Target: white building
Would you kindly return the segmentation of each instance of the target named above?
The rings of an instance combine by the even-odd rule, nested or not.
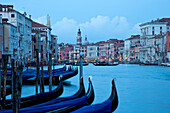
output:
[[[163,19],[158,19],[155,21],[148,22],[140,25],[141,34],[140,39],[140,61],[145,63],[148,62],[155,62],[157,63],[162,62],[164,55],[163,55],[165,50],[165,46],[166,42],[165,35],[167,31],[170,31],[170,18],[161,18]],[[159,51],[161,54],[160,56],[160,54],[156,56],[153,56],[149,54],[152,53],[148,51],[155,50],[157,52],[158,52],[157,49],[159,49]],[[151,48],[151,44],[148,42],[151,42],[151,39],[155,37],[156,39],[156,41],[155,39],[153,46],[152,44],[152,49],[149,48]],[[162,49],[159,48],[161,47]],[[156,38],[157,36],[158,38]],[[160,45],[161,44],[163,45]],[[154,48],[156,49],[153,49]]]
[[[94,44],[91,44],[87,46],[87,54],[86,58],[88,61],[92,61],[99,60],[99,47]]]
[[[33,42],[36,36],[36,34],[40,34],[40,39],[39,39],[41,42],[41,49],[40,47],[38,48],[35,47],[37,41],[36,40],[33,44],[32,50],[33,48],[32,52],[34,60],[36,57],[36,49],[42,50],[43,57],[44,61],[48,61],[49,59],[49,53],[53,51],[51,51],[52,49],[50,46],[52,40],[51,39],[51,30],[52,30],[49,21],[50,23],[49,17],[48,15],[47,21],[47,25],[44,25],[34,21],[32,21],[32,33],[35,35],[32,35],[33,40]],[[55,38],[57,37],[53,35],[53,38]],[[56,41],[58,40],[54,40],[52,41]]]
[[[125,60],[130,61],[130,43],[131,45],[130,40],[125,40],[124,47],[124,58]]]
[[[32,41],[31,32],[32,27],[31,20],[32,22],[31,18],[27,18],[26,15],[26,13],[22,14],[19,12],[13,9],[13,5],[1,5],[0,3],[0,15],[2,15],[2,22],[5,21],[8,23],[12,24],[13,25],[17,28],[17,34],[16,32],[17,36],[16,39],[18,42],[18,46],[17,51],[18,59],[24,59],[22,60],[27,61],[27,59],[31,59],[32,58],[32,54],[31,54],[32,52],[31,39]]]
[[[2,56],[3,55],[7,55],[8,57],[8,63],[10,63],[10,61],[11,57],[15,59],[16,60],[18,56],[14,56],[16,55],[14,53],[13,55],[14,49],[16,50],[18,46],[18,42],[16,34],[17,28],[16,30],[16,26],[13,25],[8,23],[3,23],[4,32],[3,30],[4,34],[3,41],[2,47],[3,46]]]

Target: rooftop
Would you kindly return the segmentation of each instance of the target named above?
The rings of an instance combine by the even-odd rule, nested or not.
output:
[[[131,35],[131,37],[125,40],[139,39],[140,37],[140,35]]]
[[[159,19],[159,18],[156,20],[152,20],[151,22],[147,22],[143,24],[142,24],[138,26],[143,26],[149,24],[163,24],[170,25],[170,18],[165,18]]]
[[[47,26],[34,21],[32,21],[32,27],[47,27]]]

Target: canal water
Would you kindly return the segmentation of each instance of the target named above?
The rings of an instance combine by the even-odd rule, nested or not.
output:
[[[143,66],[127,64],[121,64],[117,66],[95,66],[92,64],[87,65],[89,66],[84,66],[83,69],[84,81],[86,89],[87,91],[88,85],[88,77],[92,75],[92,80],[95,92],[95,99],[93,103],[94,104],[100,103],[104,101],[110,96],[111,90],[111,83],[112,79],[115,79],[116,86],[118,94],[119,99],[119,103],[118,107],[115,112],[116,113],[170,113],[170,68],[168,67],[154,66]],[[64,91],[62,95],[63,97],[65,96],[69,96],[73,94],[78,90],[79,86],[79,75],[65,81],[71,85],[64,86]],[[35,86],[23,86],[23,89],[22,96],[26,96],[30,95],[34,93],[35,95]],[[48,86],[46,86],[46,89],[48,89]]]
[[[115,112],[116,113],[170,113],[170,68],[168,67],[152,66],[144,66],[125,64],[121,64],[117,66],[95,66],[91,64],[83,67],[83,72],[85,84],[87,90],[88,84],[88,76],[92,76],[92,80],[94,87],[95,93],[95,97],[94,104],[99,103],[104,101],[110,96],[111,90],[111,83],[112,79],[113,79],[117,80],[115,81],[118,93],[119,99],[119,105]],[[71,93],[73,94],[78,88],[78,76],[77,76],[67,81],[71,81],[72,85],[65,88],[65,92],[64,92],[63,96],[67,96]]]

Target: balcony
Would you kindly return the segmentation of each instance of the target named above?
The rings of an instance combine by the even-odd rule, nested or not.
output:
[[[2,55],[12,55],[14,53],[11,51],[2,51]]]
[[[139,47],[140,51],[147,51],[147,46],[141,46]]]

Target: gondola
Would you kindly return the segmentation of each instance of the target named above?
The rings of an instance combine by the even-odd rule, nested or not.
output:
[[[116,109],[118,105],[118,98],[116,88],[114,81],[113,79],[112,84],[112,89],[111,96],[105,101],[103,103],[91,105],[85,106],[79,109],[72,112],[70,113],[110,113],[116,110]]]
[[[57,88],[52,91],[48,92],[41,93],[27,97],[21,98],[20,108],[23,108],[31,106],[45,102],[52,100],[60,96],[63,92],[63,85],[62,80],[61,80]],[[6,104],[5,109],[11,109],[12,107],[12,99],[8,99],[10,100],[6,100]]]
[[[78,74],[78,68],[74,68],[73,70],[73,68],[70,70],[59,72],[57,72],[52,74],[55,85],[56,84],[60,83],[59,82],[59,76],[62,75],[63,76],[62,80],[65,80],[70,78]],[[33,77],[22,83],[25,84],[35,84],[36,82],[36,77],[37,76]],[[49,74],[45,74],[44,72],[44,84],[49,84]],[[41,75],[41,72],[40,73]]]
[[[23,73],[23,75],[22,75],[22,82],[24,83],[31,78],[35,77],[36,76],[36,73]],[[7,78],[6,78],[6,83],[7,85],[11,85],[11,82],[12,82],[12,77],[11,74],[10,75],[8,71]],[[1,76],[1,78],[3,80],[3,76]],[[18,75],[20,75],[18,74]],[[10,72],[11,73],[11,72]],[[2,84],[2,83],[1,84]]]
[[[53,69],[52,72],[53,73],[66,71],[66,65],[65,65],[61,68]],[[36,73],[36,69],[28,69],[28,71],[26,72],[31,73]],[[48,74],[48,70],[46,70],[42,71],[46,74]],[[40,69],[40,71],[41,71],[41,70]]]
[[[27,108],[20,109],[20,113],[42,113],[47,112],[52,113],[56,112],[54,113],[67,113],[73,111],[86,105],[87,105],[91,104],[94,100],[94,92],[92,83],[89,77],[89,88],[86,94],[83,96],[79,98],[74,99],[66,101],[53,104],[49,105],[43,106],[32,108],[30,106],[30,110],[29,108],[25,109]],[[4,113],[8,112],[8,113],[12,112],[11,113],[14,111],[10,110],[4,110],[0,111],[0,112]]]
[[[26,74],[24,75],[29,75],[30,74],[31,76],[32,73],[36,73],[36,69],[27,69],[29,70],[25,70],[23,71],[23,75]],[[66,65],[63,66],[63,67],[55,69],[52,70],[52,74],[53,73],[59,72],[66,71]],[[12,72],[11,71],[7,71],[7,73],[6,74],[10,76],[12,75]],[[48,70],[44,70],[43,72],[47,74],[48,74]],[[2,70],[1,72],[2,76],[4,72]],[[40,71],[41,71],[41,70],[40,69]]]
[[[85,90],[83,80],[83,78],[81,78],[80,81],[80,87],[78,91],[73,95],[68,97],[60,97],[47,102],[46,102],[32,106],[31,106],[27,108],[23,108],[26,110],[27,109],[40,107],[50,105],[57,103],[66,101],[78,98],[83,97],[81,96],[85,95]]]

